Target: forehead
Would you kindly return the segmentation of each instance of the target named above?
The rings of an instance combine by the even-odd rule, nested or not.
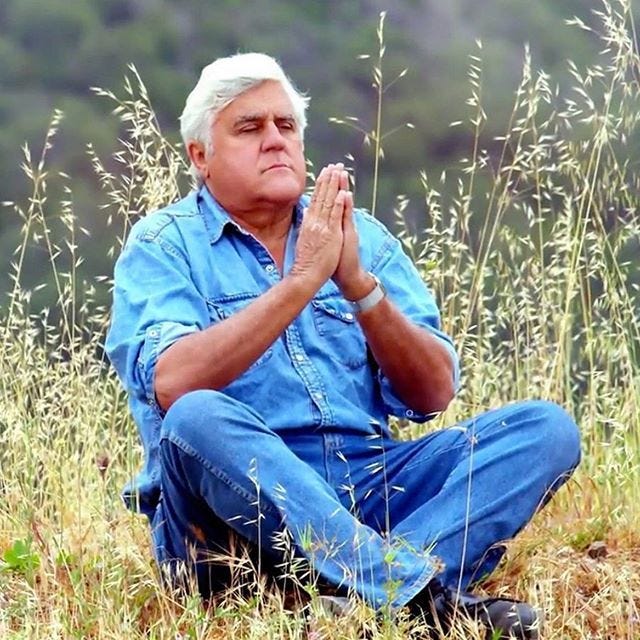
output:
[[[282,116],[293,116],[293,105],[281,84],[276,81],[268,80],[242,93],[218,113],[216,121],[232,122],[247,116],[256,117],[268,117],[273,115]]]

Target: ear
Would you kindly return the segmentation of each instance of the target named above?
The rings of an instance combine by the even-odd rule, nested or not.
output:
[[[206,157],[206,152],[204,144],[194,140],[192,140],[187,143],[186,148],[187,154],[192,164],[197,170],[204,180],[208,177],[208,171]]]

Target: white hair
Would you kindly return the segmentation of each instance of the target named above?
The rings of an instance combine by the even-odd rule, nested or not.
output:
[[[267,80],[273,80],[279,82],[292,103],[294,117],[302,138],[307,123],[306,115],[309,99],[297,90],[274,58],[262,53],[246,53],[218,59],[203,68],[198,82],[187,98],[180,120],[181,135],[185,146],[192,140],[204,144],[207,153],[213,153],[213,142],[211,138],[211,128],[217,114],[241,94]],[[192,163],[190,172],[201,185],[202,179]]]

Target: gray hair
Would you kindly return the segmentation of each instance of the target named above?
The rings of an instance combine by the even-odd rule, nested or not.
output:
[[[185,146],[192,140],[204,144],[207,153],[213,153],[213,142],[211,138],[211,127],[217,114],[241,94],[267,80],[274,80],[280,83],[293,105],[293,114],[302,137],[307,123],[306,115],[309,99],[297,91],[276,60],[268,55],[260,53],[246,53],[218,59],[203,68],[198,82],[187,98],[180,120],[181,135]],[[203,181],[196,168],[191,164],[190,171],[200,186]]]

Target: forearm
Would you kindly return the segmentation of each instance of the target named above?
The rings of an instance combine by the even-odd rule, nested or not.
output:
[[[154,390],[159,404],[165,411],[182,395],[195,389],[221,389],[237,378],[256,361],[283,332],[297,316],[313,296],[318,285],[308,279],[294,275],[288,275],[242,310],[230,317],[206,329],[181,338],[160,355],[156,367],[154,381]]]
[[[429,413],[443,411],[454,396],[454,364],[447,349],[439,339],[427,330],[414,324],[405,317],[389,298],[385,298],[369,310],[359,313],[358,320],[371,350],[380,368],[389,379],[397,393],[408,406],[419,413]]]
[[[346,205],[352,208],[352,195],[347,189],[347,177],[341,164],[325,166],[318,177],[314,193],[299,230],[293,267],[284,278],[240,312],[204,330],[179,339],[160,356],[156,365],[154,381],[154,392],[161,407],[166,410],[182,395],[195,389],[222,389],[247,370],[287,328],[336,269],[343,243],[342,220]]]

